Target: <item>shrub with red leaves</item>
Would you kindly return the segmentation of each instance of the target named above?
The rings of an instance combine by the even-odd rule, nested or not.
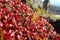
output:
[[[31,8],[22,2],[20,1],[22,0],[0,0],[0,28],[2,28],[3,36],[3,40],[37,40],[41,39],[46,40],[46,38],[50,38],[50,37],[54,38],[56,35],[57,34],[51,24],[49,24],[47,20],[44,19],[38,15],[37,16],[35,19],[33,18],[35,14],[33,13]],[[32,20],[33,19],[35,20]]]

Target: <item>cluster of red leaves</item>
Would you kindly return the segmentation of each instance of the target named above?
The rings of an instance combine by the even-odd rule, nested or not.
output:
[[[22,2],[20,1],[22,0],[0,0],[0,28],[2,28],[3,34],[3,40],[39,40],[40,38],[44,40],[46,38],[54,37],[53,38],[57,35],[57,34],[51,24],[49,24],[47,20],[44,19],[38,15],[37,14],[36,20],[35,18],[33,22],[32,19],[35,14],[32,12],[31,13],[32,9],[31,8]]]

